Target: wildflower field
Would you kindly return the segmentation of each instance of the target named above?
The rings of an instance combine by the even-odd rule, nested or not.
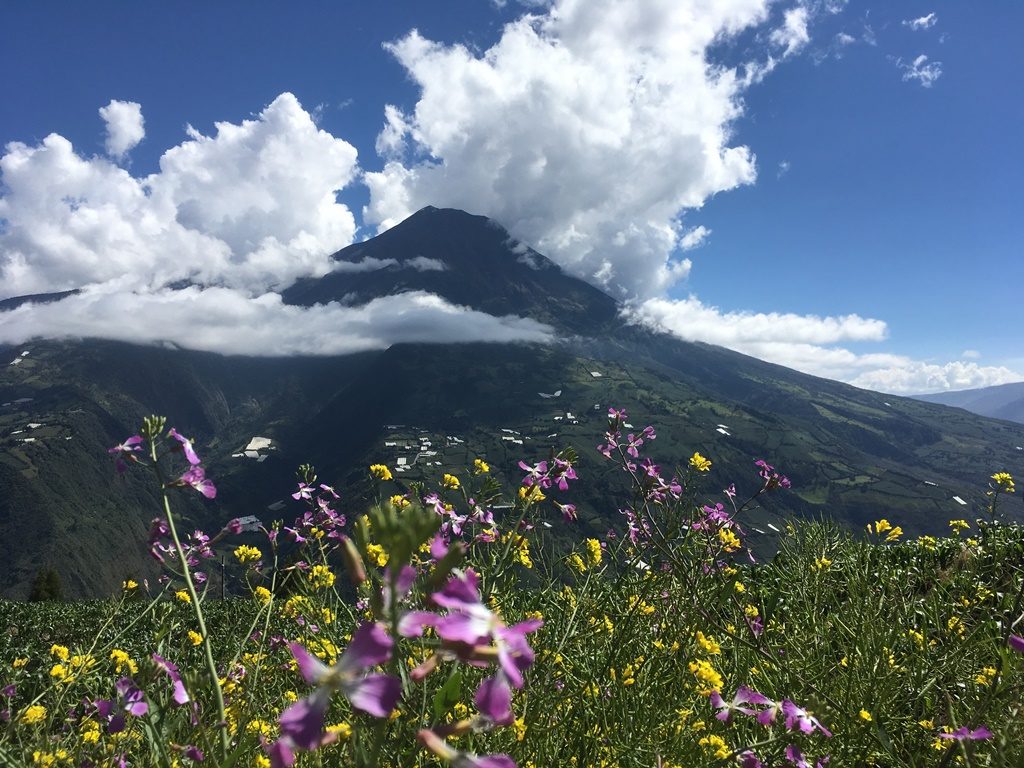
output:
[[[657,437],[654,427],[623,435],[624,413],[613,409],[599,451],[622,468],[621,524],[602,537],[582,539],[570,553],[554,545],[552,532],[574,526],[575,452],[521,461],[522,481],[516,489],[501,489],[484,458],[427,486],[399,487],[385,464],[370,466],[380,500],[370,508],[353,508],[307,466],[299,468],[294,520],[247,534],[237,519],[208,536],[175,513],[176,493],[217,494],[191,441],[155,417],[110,452],[119,471],[152,472],[165,501],[154,520],[149,545],[164,574],[156,584],[127,580],[120,595],[97,603],[0,604],[0,766],[454,766],[458,767],[639,766],[1023,766],[1024,747],[1024,528],[1000,522],[1003,505],[1016,502],[1013,477],[998,468],[981,519],[949,521],[947,536],[909,540],[882,515],[861,534],[823,523],[793,523],[772,560],[757,564],[746,549],[744,525],[756,520],[762,495],[788,492],[789,479],[762,459],[726,490],[703,487],[711,461],[697,452],[673,472],[648,457]],[[224,552],[244,571],[248,594],[221,601],[209,587],[208,568]]]

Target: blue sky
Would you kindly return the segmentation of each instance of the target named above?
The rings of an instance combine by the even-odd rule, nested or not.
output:
[[[0,11],[0,64],[7,75],[0,107],[0,142],[7,143],[0,194],[0,297],[90,284],[100,299],[0,317],[0,341],[63,333],[118,336],[99,308],[112,305],[156,317],[227,297],[242,318],[255,305],[275,317],[274,293],[297,276],[330,270],[321,254],[368,236],[429,201],[489,214],[572,272],[630,301],[630,318],[857,385],[901,393],[967,387],[1024,379],[1019,286],[1024,285],[1022,193],[1024,106],[1019,78],[1024,7],[1015,2],[866,2],[831,0],[722,0],[716,3],[602,0],[550,4],[449,0],[443,3],[179,3],[5,4]],[[359,309],[335,307],[330,315],[293,317],[294,334],[279,344],[293,350],[302,334],[314,339]],[[131,115],[103,120],[97,110],[114,100],[134,104],[144,119],[144,138],[132,134]],[[535,337],[539,329],[513,319],[491,319],[496,338]],[[172,296],[165,283],[185,275],[210,291]],[[263,147],[289,145],[288,168],[268,167]],[[125,266],[106,271],[95,264],[113,247],[125,247]],[[413,316],[447,329],[422,296]],[[123,152],[107,143],[109,126],[124,118]],[[215,124],[250,125],[232,146]],[[352,345],[362,348],[405,338],[401,330]],[[410,311],[398,303],[367,312],[372,317]],[[158,340],[142,319],[131,340]],[[55,132],[74,149],[42,144]],[[184,273],[171,268],[182,251],[189,253]],[[391,129],[382,136],[386,105],[392,105]],[[208,349],[234,336],[212,332]],[[202,179],[204,169],[223,169],[214,181]]]

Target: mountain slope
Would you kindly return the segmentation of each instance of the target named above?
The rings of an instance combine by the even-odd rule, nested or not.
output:
[[[603,532],[618,522],[618,507],[625,501],[623,480],[595,451],[608,406],[625,407],[637,429],[651,422],[659,428],[651,454],[665,466],[683,466],[696,449],[715,462],[704,489],[711,495],[735,481],[741,494],[753,488],[757,457],[777,465],[793,479],[793,492],[774,494],[745,522],[768,550],[785,515],[830,516],[857,527],[882,515],[911,532],[944,532],[950,518],[971,517],[984,506],[987,478],[992,472],[1021,470],[1024,427],[917,400],[887,396],[799,373],[711,345],[690,343],[618,321],[616,302],[513,240],[494,222],[458,211],[425,209],[377,238],[343,250],[334,258],[363,271],[340,271],[295,285],[284,294],[290,303],[357,302],[412,289],[435,292],[452,302],[491,313],[528,316],[554,326],[560,339],[549,346],[513,344],[396,345],[384,351],[334,358],[251,359],[100,341],[44,342],[0,350],[0,361],[22,359],[0,369],[0,595],[20,597],[39,568],[56,567],[76,597],[110,592],[127,576],[148,573],[142,538],[156,510],[152,490],[138,473],[115,479],[106,449],[132,432],[145,413],[166,413],[179,429],[194,436],[220,491],[213,503],[185,493],[175,500],[192,523],[213,532],[234,515],[256,514],[266,521],[293,517],[298,506],[289,497],[298,463],[315,463],[323,480],[343,488],[346,510],[360,510],[368,495],[365,466],[383,460],[395,469],[395,491],[484,457],[505,481],[519,482],[518,460],[546,459],[550,448],[572,445],[579,453],[581,482],[571,496],[581,509],[580,525],[552,529],[561,536]],[[269,438],[272,447],[243,454],[255,436]],[[1020,501],[1011,500],[1006,513],[1021,516]]]

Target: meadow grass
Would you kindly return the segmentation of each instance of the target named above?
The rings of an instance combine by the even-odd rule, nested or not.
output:
[[[170,534],[177,486],[202,489],[198,458],[178,477],[161,469],[167,505],[150,541],[168,576],[161,585],[127,582],[119,597],[86,603],[0,603],[0,764],[58,766],[154,765],[281,766],[535,766],[819,766],[1024,766],[1024,642],[1019,638],[1024,588],[1024,528],[999,522],[998,504],[1013,491],[1012,477],[997,472],[985,520],[952,521],[948,537],[909,540],[882,518],[864,534],[823,522],[791,522],[773,559],[755,565],[742,544],[745,523],[756,522],[761,494],[789,492],[785,477],[761,461],[748,503],[739,504],[735,491],[709,495],[699,481],[709,465],[698,453],[672,476],[642,457],[655,433],[620,434],[624,414],[613,411],[601,450],[624,469],[623,525],[566,553],[552,544],[548,526],[573,526],[571,450],[525,468],[518,491],[503,495],[481,459],[463,473],[383,499],[369,510],[348,509],[308,466],[300,469],[297,502],[305,507],[292,526],[270,526],[261,545],[237,544],[232,523],[216,536]],[[155,467],[187,459],[191,447],[148,420],[136,449],[116,451],[120,461]],[[228,551],[245,575],[247,595],[220,601],[204,591],[203,564],[217,551]],[[488,508],[509,498],[514,508],[495,521]],[[388,489],[389,468],[375,464],[370,473]]]

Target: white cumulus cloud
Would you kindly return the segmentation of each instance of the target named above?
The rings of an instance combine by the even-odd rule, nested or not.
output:
[[[108,105],[99,109],[99,113],[106,126],[106,132],[105,149],[108,155],[118,160],[123,160],[127,153],[142,141],[145,135],[144,122],[141,109],[141,105],[135,102],[128,102],[112,100]]]
[[[352,242],[356,224],[351,211],[334,196],[358,176],[355,148],[317,127],[294,96],[283,93],[254,118],[236,124],[220,121],[211,137],[189,128],[189,138],[163,154],[158,172],[139,178],[103,158],[81,156],[64,137],[52,133],[35,146],[11,142],[0,159],[0,217],[6,224],[0,232],[0,297],[68,289],[115,280],[123,286],[152,288],[183,279],[260,291],[290,284],[299,276],[324,274],[334,267],[328,255]],[[123,125],[116,109],[107,123]]]
[[[798,6],[787,10],[784,14],[783,24],[771,32],[770,40],[783,48],[783,56],[789,56],[797,52],[809,42],[810,38],[808,30],[809,12],[807,8],[802,6]]]
[[[987,386],[1022,380],[1023,376],[1003,366],[980,366],[975,363],[953,362],[941,364],[916,360],[907,356],[885,352],[855,353],[841,344],[885,341],[889,331],[884,321],[852,315],[829,317],[770,312],[723,311],[692,297],[681,300],[660,298],[628,304],[622,313],[626,319],[688,340],[716,344],[755,357],[814,375],[847,382],[860,387],[896,394],[912,394]]]
[[[741,112],[744,82],[734,69],[713,64],[709,50],[768,20],[768,0],[561,0],[542,12],[526,15],[504,27],[499,41],[483,52],[432,41],[414,31],[387,47],[419,86],[419,99],[409,111],[390,106],[377,146],[388,159],[382,170],[364,176],[371,193],[364,220],[385,229],[426,204],[455,207],[490,216],[572,273],[622,296],[655,296],[687,274],[690,264],[678,256],[683,232],[679,212],[700,207],[711,195],[755,181],[753,152],[733,141],[731,125]],[[793,17],[792,28],[798,30],[799,14]]]

